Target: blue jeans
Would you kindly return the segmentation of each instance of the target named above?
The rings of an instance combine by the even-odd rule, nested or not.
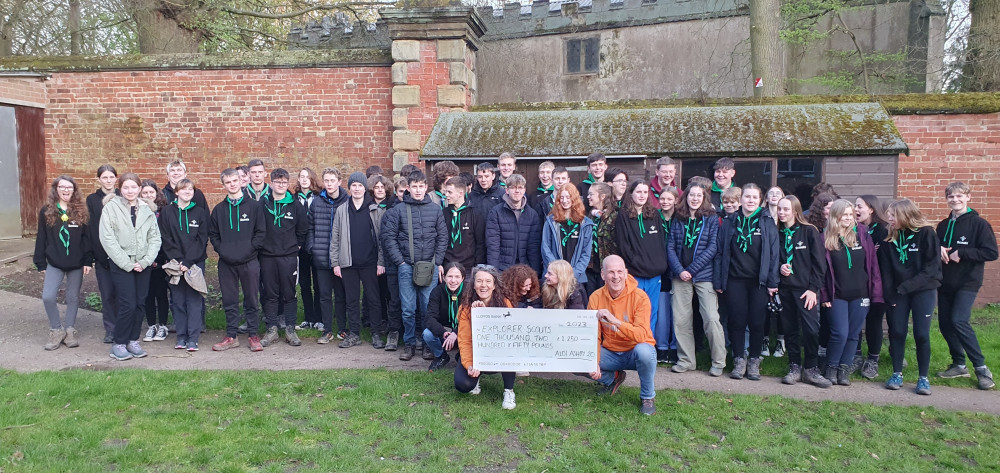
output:
[[[654,337],[656,340],[656,348],[659,350],[669,350],[677,348],[677,342],[673,327],[672,300],[672,294],[669,292],[660,292],[659,297],[659,311],[655,324],[650,325],[654,328]]]
[[[650,327],[655,328],[657,324],[659,308],[659,300],[661,284],[661,276],[657,276],[652,278],[643,278],[635,277],[639,289],[646,293],[649,299],[651,308],[650,319]]]
[[[398,276],[400,297],[402,309],[402,318],[404,329],[403,343],[408,346],[416,344],[415,330],[417,325],[416,316],[419,302],[419,312],[426,315],[430,292],[438,283],[438,274],[436,269],[433,273],[431,284],[425,287],[418,287],[413,284],[413,267],[407,263],[403,263],[399,268]]]
[[[868,303],[862,303],[863,299],[857,299],[849,301],[835,298],[832,302],[830,321],[830,337],[827,352],[827,358],[829,366],[850,365],[853,359],[855,351],[854,349],[858,344],[861,329],[865,322],[869,307]]]
[[[424,342],[431,350],[435,358],[440,358],[444,352],[442,339],[434,335],[429,329],[425,328],[422,333],[422,337]]]
[[[614,380],[615,371],[622,370],[636,370],[640,379],[640,399],[655,399],[654,379],[656,367],[656,355],[655,348],[647,343],[639,343],[632,350],[625,352],[615,352],[602,347],[599,366],[602,374],[599,382],[607,386],[611,384]]]

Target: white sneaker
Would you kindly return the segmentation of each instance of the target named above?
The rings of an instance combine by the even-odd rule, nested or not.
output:
[[[323,323],[322,322],[318,322],[314,324],[313,323],[313,328],[318,331],[323,332],[325,331],[325,327]]]
[[[475,386],[475,387],[468,393],[472,395],[476,395],[480,394],[481,390],[478,380]]]
[[[154,324],[149,326],[147,330],[143,339],[144,342],[149,342],[153,341],[153,338],[156,334],[157,329],[157,325]]]
[[[764,336],[763,341],[761,353],[760,357],[768,357],[770,356],[769,345],[769,338]]]
[[[151,339],[154,341],[161,341],[166,339],[167,335],[167,329],[165,325],[157,325],[157,330],[155,336]]]
[[[505,389],[503,395],[502,409],[511,410],[516,407],[515,396],[515,392],[511,389]]]
[[[785,340],[779,339],[772,356],[778,358],[785,357]]]

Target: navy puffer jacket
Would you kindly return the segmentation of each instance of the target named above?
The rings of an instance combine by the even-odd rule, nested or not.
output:
[[[687,271],[691,273],[693,282],[713,282],[713,261],[718,252],[718,235],[720,224],[719,218],[715,216],[701,217],[702,229],[696,241],[694,256],[691,265],[685,268],[682,264],[682,253],[685,237],[685,222],[677,219],[671,224],[668,242],[668,260],[671,272],[675,278],[679,278],[680,272]]]
[[[421,201],[414,200],[410,193],[404,195],[403,202],[386,211],[382,219],[380,236],[383,246],[384,258],[396,267],[404,263],[411,264],[417,261],[432,261],[437,265],[443,264],[449,236],[441,209],[426,194]],[[413,235],[413,244],[416,258],[411,257],[409,249],[409,229],[407,208],[411,208]]]
[[[329,197],[325,189],[313,198],[308,210],[309,214],[309,230],[307,235],[306,246],[312,256],[313,265],[321,269],[331,269],[329,249],[330,247],[333,223],[337,208],[349,200],[349,196],[345,188],[340,188],[336,198]]]
[[[486,228],[487,263],[502,271],[515,264],[523,263],[528,265],[541,274],[541,231],[540,220],[536,211],[524,202],[520,210],[514,210],[507,201],[491,209],[487,219]],[[519,218],[515,216],[515,212],[521,212]]]

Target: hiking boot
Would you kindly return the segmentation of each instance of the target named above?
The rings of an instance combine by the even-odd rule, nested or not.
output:
[[[722,376],[723,372],[723,367],[718,367],[714,366],[710,368],[709,372],[710,376],[714,377],[718,377]]]
[[[838,366],[828,365],[823,376],[833,384],[837,384],[838,379],[837,378],[838,370]]]
[[[273,344],[279,339],[278,328],[275,326],[270,326],[267,330],[263,338],[260,339],[260,342],[263,347],[267,347]]]
[[[318,345],[319,344],[328,344],[333,340],[335,336],[332,332],[326,332],[328,333],[323,333],[317,340]]]
[[[470,395],[476,395],[480,394],[481,390],[480,385],[478,379],[477,380],[475,387],[470,391],[469,392]]]
[[[860,355],[855,355],[853,359],[851,364],[849,365],[851,374],[856,373],[860,371],[866,359]]]
[[[919,395],[931,395],[931,389],[929,381],[927,377],[919,377],[915,390],[915,393]]]
[[[640,413],[649,416],[656,414],[655,400],[651,398],[651,399],[641,399]]]
[[[61,328],[57,329],[50,329],[48,337],[48,341],[43,348],[48,351],[57,350],[61,344],[66,337],[66,332]]]
[[[248,323],[245,321],[239,325],[237,329],[237,333],[239,334],[243,334],[248,332]]]
[[[441,356],[434,359],[430,365],[428,369],[429,372],[433,372],[446,366],[450,361],[450,357],[447,352],[443,352]]]
[[[760,356],[762,357],[766,357],[770,356],[769,343],[769,337],[764,337],[763,340],[761,352]]]
[[[375,349],[382,349],[385,347],[385,343],[382,341],[381,337],[377,334],[372,334],[372,347]]]
[[[258,352],[263,351],[263,347],[261,343],[260,337],[257,335],[249,335],[248,340],[249,350],[253,352]]]
[[[133,358],[133,356],[127,349],[126,345],[122,344],[114,344],[111,349],[110,355],[109,356],[114,359],[120,361],[124,361]]]
[[[734,366],[730,374],[730,378],[735,379],[742,379],[746,373],[747,366],[747,362],[746,358],[738,357],[733,360]]]
[[[295,328],[288,326],[285,330],[285,338],[287,343],[292,346],[301,346],[301,341],[297,334]]]
[[[944,371],[936,373],[938,377],[947,379],[963,377],[966,378],[971,377],[967,367],[954,364],[952,364]]]
[[[852,368],[851,365],[841,364],[837,371],[837,384],[843,386],[850,386],[851,384],[849,377],[852,372]]]
[[[147,354],[142,348],[139,344],[137,340],[134,340],[129,342],[126,346],[127,351],[132,354],[134,358],[142,358],[147,356]]]
[[[782,338],[778,338],[776,346],[772,354],[773,357],[779,358],[784,357],[786,353],[786,349],[785,340]]]
[[[66,327],[66,336],[63,342],[68,348],[75,348],[79,346],[79,343],[77,339],[77,330],[73,327]]]
[[[154,324],[149,326],[142,340],[145,342],[149,342],[153,341],[153,338],[156,334],[157,330],[157,326],[158,325]]]
[[[991,371],[985,366],[979,368],[975,368],[975,373],[978,379],[978,388],[982,390],[988,390],[993,389],[995,385]]]
[[[864,362],[861,368],[861,376],[869,380],[875,379],[878,375],[878,359],[867,358]]]
[[[902,373],[893,373],[889,379],[885,383],[885,387],[890,390],[899,390],[902,386],[903,382]]]
[[[425,360],[431,360],[435,359],[434,354],[433,356],[433,351],[428,347],[423,350],[422,357]]]
[[[787,374],[782,378],[782,383],[788,385],[795,385],[802,375],[800,365],[794,363],[789,366],[789,370]]]
[[[502,408],[506,410],[511,410],[516,407],[515,396],[513,389],[504,389],[503,395]]]
[[[387,339],[385,345],[385,351],[396,351],[398,346],[399,332],[395,331],[388,332]]]
[[[813,368],[808,368],[803,371],[802,381],[806,382],[820,388],[828,388],[832,386],[832,382],[828,379],[820,375],[819,367],[811,367]]]
[[[408,361],[412,359],[415,354],[415,345],[405,345],[401,351],[399,356],[399,360]]]
[[[220,342],[212,346],[212,351],[224,351],[233,348],[239,347],[240,345],[238,338],[232,337],[227,336]]]
[[[344,340],[339,344],[339,348],[349,348],[358,345],[363,344],[358,334],[350,333],[346,335]]]
[[[103,343],[108,344],[112,344],[113,342],[113,334],[109,332],[106,332],[105,337],[104,335]]]
[[[166,325],[158,325],[156,332],[152,339],[154,341],[162,341],[166,339],[168,332]]]
[[[761,356],[754,358],[750,358],[748,362],[746,375],[747,379],[755,381],[760,380],[760,367],[762,360]]]
[[[598,395],[613,395],[617,393],[620,387],[626,378],[626,372],[618,369],[615,373],[612,383],[606,385],[599,391]]]

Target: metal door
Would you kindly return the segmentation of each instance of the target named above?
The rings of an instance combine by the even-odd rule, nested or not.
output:
[[[14,107],[0,106],[0,238],[21,238],[21,213],[19,183],[17,127]]]

